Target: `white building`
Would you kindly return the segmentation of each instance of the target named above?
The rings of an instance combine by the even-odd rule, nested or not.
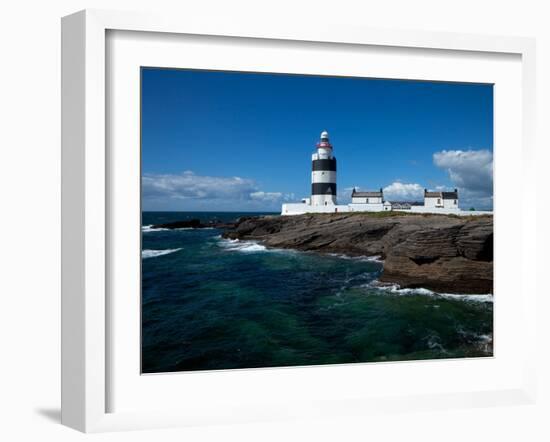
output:
[[[358,191],[354,188],[351,196],[352,200],[352,204],[383,204],[383,191],[381,187],[379,191],[363,191],[365,192]]]
[[[435,192],[424,189],[424,207],[434,209],[459,209],[458,200],[458,190],[455,188],[453,192],[439,191],[435,191]]]
[[[384,206],[383,193],[382,187],[379,191],[357,191],[355,187],[352,192],[351,199],[352,201],[349,205],[351,211],[376,211],[391,210],[391,204],[389,203]]]
[[[405,212],[451,214],[468,216],[473,215],[492,214],[492,211],[460,211],[459,206],[457,189],[451,192],[443,191],[432,191],[424,190],[424,205],[419,205],[407,203],[392,203],[384,200],[383,189],[376,191],[358,191],[354,187],[351,197],[352,203],[345,205],[337,205],[336,159],[333,154],[333,147],[329,140],[328,132],[323,131],[320,136],[320,140],[316,145],[316,150],[312,155],[312,164],[311,181],[312,185],[310,198],[303,198],[300,203],[286,203],[282,205],[281,215],[297,215],[307,213],[331,213],[359,211],[364,212],[396,211]]]

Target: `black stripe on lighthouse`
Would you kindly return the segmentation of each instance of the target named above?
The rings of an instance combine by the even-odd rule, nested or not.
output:
[[[313,160],[312,163],[312,171],[336,171],[336,158],[332,158],[330,159],[321,159]]]
[[[312,195],[336,195],[336,183],[312,183]]]

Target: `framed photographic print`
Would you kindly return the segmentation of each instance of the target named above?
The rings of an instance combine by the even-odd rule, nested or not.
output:
[[[137,14],[85,11],[63,19],[63,423],[83,431],[249,421],[404,410],[416,407],[451,408],[531,401],[534,389],[533,347],[535,290],[527,268],[517,266],[534,242],[534,193],[529,190],[533,132],[534,50],[530,39],[316,27],[297,29],[237,22],[221,26]],[[518,173],[524,174],[523,186],[507,178]]]
[[[493,356],[493,250],[492,179],[493,85],[362,78],[175,69],[143,67],[141,71],[142,266],[141,345],[142,373]],[[484,146],[433,152],[433,146]],[[332,123],[331,134],[321,130],[315,144],[315,127]]]

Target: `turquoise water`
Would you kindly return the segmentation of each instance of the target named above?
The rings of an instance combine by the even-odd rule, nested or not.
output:
[[[225,240],[218,229],[152,230],[149,225],[185,219],[229,221],[243,214],[144,212],[142,224],[142,371],[146,373],[182,371],[425,359],[492,356],[493,305],[491,296],[464,296],[437,294],[423,289],[405,290],[376,284],[383,264],[371,258],[351,258],[285,250],[270,250],[255,242]]]

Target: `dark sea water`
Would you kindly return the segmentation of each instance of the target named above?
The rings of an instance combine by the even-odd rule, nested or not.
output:
[[[144,212],[142,219],[142,371],[146,373],[182,371],[425,359],[492,356],[493,304],[490,295],[468,296],[437,294],[424,289],[399,289],[394,286],[380,287],[377,283],[383,264],[371,258],[351,258],[285,250],[272,250],[254,242],[222,239],[219,229],[153,230],[149,225],[186,219],[229,221],[246,214],[236,213]]]

